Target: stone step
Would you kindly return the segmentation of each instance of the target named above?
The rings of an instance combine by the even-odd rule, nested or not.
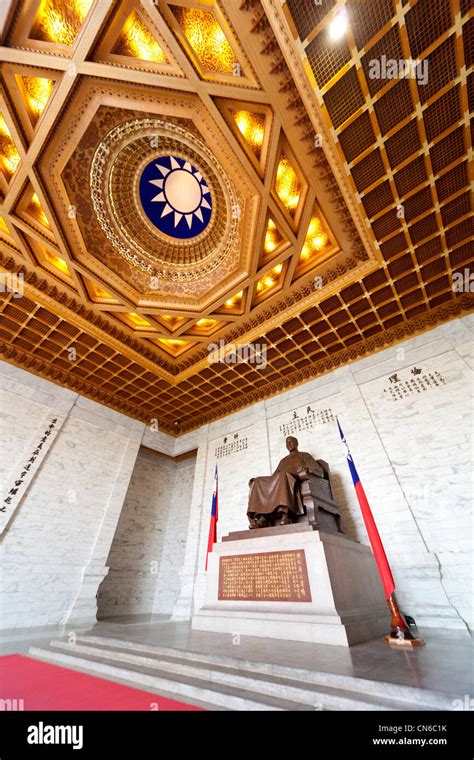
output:
[[[284,679],[296,683],[353,692],[359,697],[361,694],[376,701],[389,699],[391,703],[397,702],[396,709],[443,710],[452,709],[452,700],[457,696],[410,686],[321,671],[316,671],[270,663],[261,662],[234,657],[145,644],[111,637],[88,635],[79,635],[76,639],[77,643],[90,644],[111,649],[130,650],[134,653],[157,658],[171,658],[180,661],[190,660],[194,665],[200,664],[211,667],[213,671],[226,668],[235,669],[241,674],[250,673],[254,678],[256,674]]]
[[[362,709],[395,709],[392,702],[379,698],[375,706],[373,699],[329,687],[322,689],[310,684],[298,685],[296,681],[291,681],[280,677],[242,674],[238,668],[238,661],[234,662],[234,668],[212,666],[202,663],[194,663],[189,660],[181,660],[177,657],[155,657],[134,653],[128,649],[116,649],[111,650],[97,646],[89,646],[78,642],[74,645],[59,641],[52,641],[49,648],[55,651],[65,651],[71,654],[71,648],[75,655],[102,661],[126,663],[131,667],[157,669],[161,673],[165,672],[172,677],[188,680],[202,680],[215,686],[232,688],[291,702],[291,709],[323,709],[335,710]]]
[[[249,696],[248,692],[222,686],[217,687],[203,680],[187,678],[185,682],[176,678],[171,674],[158,669],[134,665],[123,666],[115,663],[115,659],[104,656],[91,656],[83,657],[73,654],[73,648],[67,653],[49,648],[30,647],[28,655],[46,662],[81,671],[95,674],[113,680],[117,679],[139,689],[149,690],[160,696],[164,693],[172,698],[209,705],[209,708],[216,707],[239,711],[284,711],[298,709],[294,704],[277,699],[264,699],[258,694]],[[302,704],[299,709],[306,709]]]
[[[90,636],[78,636],[73,644],[62,640],[51,641],[48,649],[31,648],[30,655],[128,680],[135,685],[145,686],[235,710],[312,710],[316,709],[335,710],[382,710],[445,709],[444,700],[434,700],[432,694],[408,687],[396,687],[399,699],[387,689],[393,686],[386,684],[383,694],[379,691],[380,684],[366,680],[254,662],[227,657],[145,645],[106,637]],[[420,694],[408,694],[405,690],[424,693],[426,699],[421,701]]]

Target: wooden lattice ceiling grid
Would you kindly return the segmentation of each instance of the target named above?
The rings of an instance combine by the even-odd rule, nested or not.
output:
[[[453,291],[452,276],[472,263],[472,139],[469,116],[473,103],[473,20],[467,1],[365,2],[247,0],[243,2],[132,2],[35,0],[10,4],[3,32],[0,140],[1,161],[0,252],[2,272],[23,276],[24,294],[3,293],[0,347],[3,358],[145,421],[158,418],[162,429],[178,434],[417,333],[472,309],[471,293]],[[134,271],[113,254],[106,256],[106,239],[89,224],[87,176],[91,151],[103,131],[132,117],[159,115],[193,130],[219,158],[241,195],[240,247],[234,269],[187,290],[149,293]],[[209,363],[209,344],[221,340],[226,346],[256,342],[267,347],[268,367],[243,363]],[[412,78],[372,79],[369,62],[382,58],[428,60],[427,83]],[[201,23],[218,36],[215,49],[198,50],[192,32]],[[328,31],[334,16],[345,10],[349,28],[341,40],[330,42]],[[79,219],[67,212],[78,205]]]

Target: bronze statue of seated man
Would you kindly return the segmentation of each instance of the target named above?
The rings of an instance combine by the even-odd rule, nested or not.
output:
[[[273,475],[253,478],[249,481],[250,490],[247,514],[249,519],[250,528],[261,528],[292,523],[297,516],[305,514],[300,492],[297,486],[298,482],[307,480],[310,474],[323,479],[326,475],[320,464],[308,453],[298,451],[298,440],[290,435],[286,440],[286,444],[289,454],[280,461]]]

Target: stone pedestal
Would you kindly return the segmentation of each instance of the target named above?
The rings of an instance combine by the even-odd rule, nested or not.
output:
[[[294,525],[232,534],[216,545],[209,557],[206,602],[192,619],[192,628],[197,630],[346,646],[381,636],[390,632],[390,617],[375,561],[370,548],[344,536],[311,530],[310,526]]]

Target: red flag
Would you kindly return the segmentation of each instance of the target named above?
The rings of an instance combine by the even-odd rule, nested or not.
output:
[[[347,452],[347,459],[352,478],[366,528],[375,559],[378,567],[386,597],[388,598],[394,593],[395,585],[391,571],[380,536],[365,493],[339,422],[337,422],[341,439],[346,446]]]
[[[205,570],[207,571],[209,553],[213,551],[213,546],[217,541],[217,532],[218,510],[218,471],[217,464],[215,468],[214,481],[213,494],[212,498],[211,515],[207,550],[206,557]]]

